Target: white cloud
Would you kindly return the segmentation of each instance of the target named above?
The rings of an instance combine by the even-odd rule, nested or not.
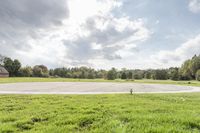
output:
[[[69,0],[70,19],[72,19],[76,21],[85,21],[86,18],[100,14],[102,14],[104,15],[108,13],[113,10],[113,9],[121,6],[122,4],[122,3],[116,0],[83,0]]]
[[[195,13],[199,13],[200,11],[200,0],[189,0],[189,8],[191,12]]]
[[[153,61],[162,67],[179,66],[187,59],[188,59],[195,55],[195,54],[198,55],[200,54],[200,34],[195,37],[182,44],[181,46],[174,50],[168,51],[161,51],[157,54],[156,54],[151,57]]]
[[[73,0],[68,2],[69,7],[70,15],[69,19],[65,22],[66,26],[65,29],[65,33],[63,37],[63,42],[66,48],[66,58],[70,60],[67,61],[68,65],[74,64],[79,65],[92,65],[96,64],[96,60],[104,60],[102,62],[105,66],[105,60],[111,60],[121,59],[123,55],[129,54],[130,50],[136,47],[137,43],[141,42],[149,38],[150,32],[145,26],[143,19],[135,19],[133,20],[127,16],[119,17],[121,16],[115,17],[112,13],[112,11],[122,6],[123,3],[115,0],[88,0],[84,1],[78,0]],[[78,4],[82,7],[76,5]]]
[[[65,39],[64,44],[66,46],[67,50],[67,57],[77,64],[78,64],[79,61],[81,66],[83,61],[84,62],[88,64],[88,61],[92,59],[99,59],[112,60],[119,59],[123,58],[121,53],[125,53],[128,54],[129,50],[136,47],[137,43],[141,42],[145,40],[150,36],[150,32],[149,31],[144,25],[144,23],[142,19],[134,20],[129,19],[131,18],[126,17],[116,18],[113,16],[109,14],[110,15],[97,15],[87,18],[85,23],[82,24],[82,29],[81,30],[82,32],[87,31],[88,34],[83,36],[78,36],[73,40],[69,40]],[[94,43],[96,47],[99,46],[97,47],[99,48],[94,48]],[[95,65],[96,62],[91,63]]]
[[[47,33],[53,29],[60,27],[62,27],[63,23],[63,20],[68,18],[68,14],[69,14],[68,10],[67,1],[65,0],[60,0],[59,2],[56,0],[42,0],[44,1],[38,0],[31,1],[25,0],[16,1],[10,0],[1,0],[0,3],[0,19],[1,17],[0,26],[0,54],[1,54],[15,58],[19,56],[21,61],[22,60],[27,60],[26,64],[30,64],[29,61],[28,56],[21,56],[20,55],[20,52],[27,52],[27,55],[28,55],[31,50],[32,52],[33,47],[31,42],[31,40],[36,40],[33,42],[37,42],[37,40],[44,38],[44,34]],[[37,53],[36,52],[34,56],[37,61],[36,57]],[[38,45],[37,43],[33,44],[34,45]]]
[[[149,38],[151,33],[146,26],[142,18],[132,19],[124,14],[122,15],[118,14],[117,18],[113,13],[113,10],[118,9],[124,4],[116,0],[62,0],[58,2],[54,0],[53,4],[47,0],[41,1],[38,0],[30,2],[25,2],[26,0],[16,3],[16,7],[14,7],[10,0],[4,2],[0,2],[0,15],[2,21],[0,21],[0,52],[1,54],[15,58],[19,58],[25,65],[44,64],[50,67],[76,65],[96,65],[98,59],[102,65],[106,65],[106,61],[116,60],[132,54],[134,50],[140,42],[144,41]],[[5,6],[1,8],[1,4]],[[14,17],[16,19],[9,19]]]

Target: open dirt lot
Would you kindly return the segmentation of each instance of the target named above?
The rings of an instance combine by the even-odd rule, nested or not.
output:
[[[181,86],[175,85],[152,84],[148,84],[128,83],[105,83],[85,82],[36,82],[32,83],[18,83],[0,84],[0,94],[99,94],[120,93],[129,93],[132,88],[134,93],[172,93],[191,92],[200,92],[200,87]]]

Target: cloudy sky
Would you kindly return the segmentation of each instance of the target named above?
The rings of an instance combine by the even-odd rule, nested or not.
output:
[[[200,54],[200,0],[111,0],[0,0],[0,54],[19,59],[25,65],[29,65],[44,64],[51,68],[66,66],[66,67],[79,66],[85,66],[108,69],[112,67],[121,68],[138,68],[142,69],[153,68],[164,68],[172,66],[179,66],[186,59],[190,58],[195,54]]]

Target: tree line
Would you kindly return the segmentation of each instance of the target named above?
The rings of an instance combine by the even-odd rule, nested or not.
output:
[[[200,55],[198,56],[196,55],[192,57],[192,58],[185,61],[180,68],[178,67],[173,67],[166,69],[151,69],[145,70],[135,69],[133,70],[124,68],[120,70],[113,68],[109,70],[96,70],[92,68],[86,67],[79,67],[67,68],[65,67],[52,69],[48,69],[47,66],[43,65],[37,65],[33,67],[29,66],[22,67],[20,61],[16,59],[12,60],[11,58],[0,56],[0,65],[4,66],[7,71],[9,72],[9,76],[12,77],[56,77],[69,78],[90,79],[102,78],[110,80],[119,79],[129,80],[140,79],[146,79],[165,80],[169,79],[174,80],[196,80],[200,81]]]

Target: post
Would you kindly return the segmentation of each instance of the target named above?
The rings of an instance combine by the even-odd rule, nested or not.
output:
[[[133,92],[133,89],[130,89],[130,93],[132,96]]]

